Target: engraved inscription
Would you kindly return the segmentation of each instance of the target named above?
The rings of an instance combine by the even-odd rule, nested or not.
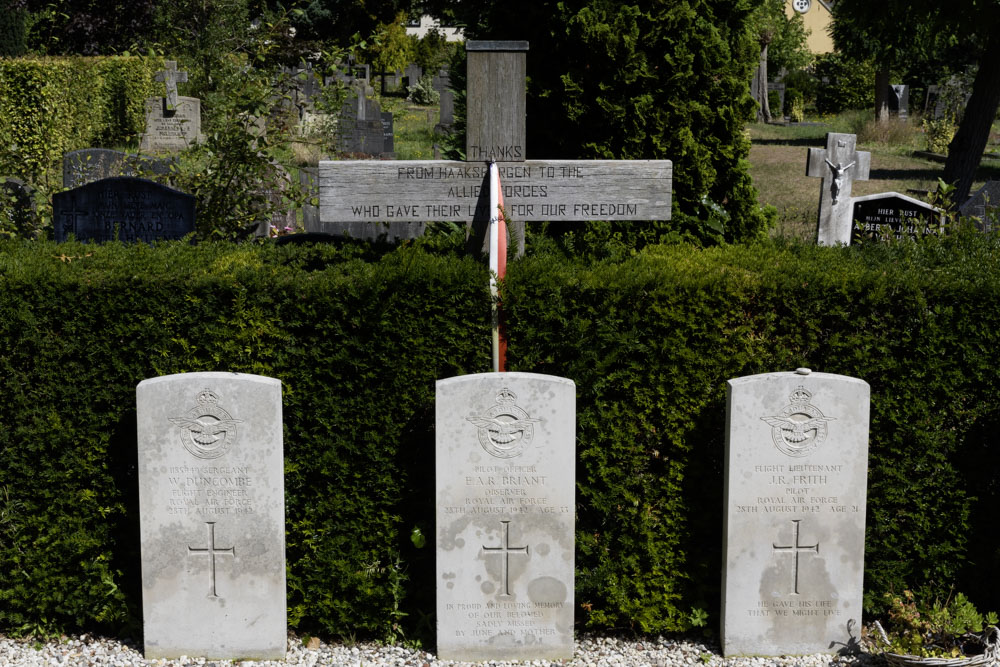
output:
[[[772,427],[772,440],[780,452],[792,457],[802,457],[814,452],[827,437],[827,423],[835,418],[825,417],[819,409],[809,403],[813,395],[800,385],[790,396],[791,403],[777,415],[760,417]]]
[[[497,404],[492,407],[482,416],[467,417],[466,419],[477,427],[479,441],[486,452],[497,458],[513,458],[519,456],[530,444],[533,437],[533,425],[542,420],[531,417],[522,409],[515,404],[517,396],[505,387],[496,395]]]
[[[215,522],[206,522],[208,529],[208,547],[202,548],[188,547],[189,555],[195,556],[206,555],[210,557],[210,589],[209,598],[221,598],[217,593],[216,570],[216,555],[227,555],[235,558],[235,551],[234,547],[216,549],[215,544]]]
[[[819,553],[819,544],[811,545],[800,545],[800,526],[801,520],[792,520],[794,527],[794,544],[787,546],[779,546],[776,544],[772,544],[773,551],[778,552],[791,552],[794,556],[793,583],[793,595],[799,595],[799,576],[800,554],[803,552]]]
[[[198,406],[191,408],[185,416],[168,418],[171,422],[177,426],[183,446],[193,455],[202,459],[213,459],[223,456],[235,443],[237,436],[236,424],[242,423],[242,420],[233,419],[230,414],[218,406],[219,397],[208,388],[198,394]]]
[[[510,554],[523,555],[529,555],[528,545],[521,547],[513,547],[509,546],[509,520],[505,520],[500,522],[503,526],[502,537],[502,543],[500,547],[488,547],[484,545],[481,549],[489,555],[499,555],[502,559],[502,579],[504,592],[500,597],[510,597],[509,578],[509,560]]]

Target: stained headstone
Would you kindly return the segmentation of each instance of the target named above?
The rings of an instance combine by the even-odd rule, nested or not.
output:
[[[763,374],[728,380],[725,488],[724,560],[721,641],[724,656],[752,655],[767,656],[839,652],[857,639],[862,617],[862,607],[870,388],[862,379],[801,370],[795,372]]]
[[[916,239],[927,235],[940,233],[944,220],[944,214],[942,210],[917,199],[894,192],[888,192],[853,198],[851,243],[869,240],[882,241],[892,239]]]
[[[34,192],[33,188],[20,179],[12,177],[0,177],[0,225],[5,231],[12,232],[22,235],[29,235],[33,234],[32,225],[35,209],[33,196]]]
[[[890,113],[897,115],[900,120],[908,120],[909,86],[900,84],[894,84],[889,86],[888,103]]]
[[[164,70],[157,74],[156,80],[166,83],[166,97],[155,97],[146,99],[146,128],[140,142],[140,150],[148,152],[174,152],[184,150],[194,143],[202,141],[200,103],[198,98],[179,96],[177,92],[176,83],[187,81],[187,72],[177,72],[175,61],[166,61]]]
[[[382,112],[380,106],[376,100],[368,98],[356,91],[349,94],[345,100],[338,120],[337,137],[337,150],[343,153],[382,156],[385,151],[386,138]]]
[[[149,180],[131,177],[116,177],[93,182],[53,195],[53,224],[55,241],[65,241],[71,233],[80,241],[90,240],[100,242],[116,240],[151,242],[155,240],[179,239],[195,230],[195,197]]]
[[[977,227],[982,231],[988,232],[993,230],[995,222],[1000,215],[1000,181],[987,181],[984,186],[974,193],[970,197],[959,209],[960,216],[973,218]]]
[[[380,115],[383,131],[383,144],[381,154],[382,157],[395,157],[394,144],[394,120],[392,112],[381,112]]]
[[[73,188],[98,180],[120,176],[147,177],[169,175],[177,162],[175,158],[157,158],[126,153],[114,150],[101,148],[90,148],[68,152],[63,157],[63,187]]]
[[[172,375],[145,380],[137,386],[137,422],[144,645],[146,658],[284,659],[287,638],[284,539],[285,535],[281,382],[273,378],[235,373],[204,372]]]
[[[441,93],[440,100],[440,111],[439,122],[435,128],[435,132],[445,132],[449,131],[454,123],[454,93],[450,90],[446,90]]]
[[[437,656],[444,660],[556,660],[572,658],[574,650],[575,384],[566,378],[526,373],[486,373],[438,380],[436,391]]]
[[[490,160],[514,162],[525,160],[525,126],[526,92],[525,86],[527,41],[467,41],[467,104],[466,159],[473,161]],[[497,100],[503,100],[504,104],[497,104]]]
[[[406,68],[404,71],[404,83],[407,88],[414,86],[420,79],[423,73],[422,68],[418,65],[411,63]]]
[[[806,175],[813,177],[822,177],[821,192],[817,228],[817,244],[822,245],[850,244],[852,221],[851,215],[852,207],[851,189],[854,180],[869,180],[871,153],[856,150],[856,134],[826,133],[826,149],[809,148]]]

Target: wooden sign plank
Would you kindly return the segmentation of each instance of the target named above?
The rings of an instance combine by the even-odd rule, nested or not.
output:
[[[467,68],[466,159],[470,161],[489,160],[521,162],[525,160],[526,112],[526,56],[528,41],[473,41],[466,42]]]
[[[532,160],[519,163],[499,163],[506,213],[515,221],[654,220],[669,220],[671,216],[672,163],[668,160],[615,161],[611,160]],[[450,161],[364,161],[324,161],[319,164],[320,222],[469,221],[488,214],[487,164]]]

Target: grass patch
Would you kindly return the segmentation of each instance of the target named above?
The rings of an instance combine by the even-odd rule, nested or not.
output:
[[[438,105],[428,106],[420,106],[409,104],[400,107],[399,113],[394,111],[394,146],[397,159],[404,160],[422,160],[433,159],[433,146],[442,142],[443,136],[434,134],[434,128],[440,118],[440,111]]]

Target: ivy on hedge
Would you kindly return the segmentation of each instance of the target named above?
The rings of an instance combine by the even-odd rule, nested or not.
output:
[[[304,247],[215,244],[94,245],[0,241],[0,587],[0,629],[136,629],[140,616],[134,385],[146,377],[179,372],[225,370],[265,374],[283,381],[289,624],[300,631],[334,636],[433,637],[434,550],[409,541],[413,527],[432,536],[434,380],[489,368],[489,302],[485,266],[471,260],[431,254],[419,246],[369,253],[352,245]],[[864,378],[873,386],[866,587],[869,611],[876,611],[883,591],[919,588],[944,597],[956,581],[981,607],[995,608],[1000,595],[988,576],[1000,563],[991,512],[997,501],[995,431],[1000,424],[1000,395],[994,353],[1000,339],[1000,256],[993,238],[960,235],[945,241],[845,249],[773,244],[700,250],[687,246],[652,246],[633,257],[586,264],[549,254],[513,263],[503,287],[509,325],[511,369],[569,376],[578,386],[577,616],[582,626],[656,632],[689,629],[702,610],[717,613],[721,565],[722,485],[726,379],[802,366]]]

